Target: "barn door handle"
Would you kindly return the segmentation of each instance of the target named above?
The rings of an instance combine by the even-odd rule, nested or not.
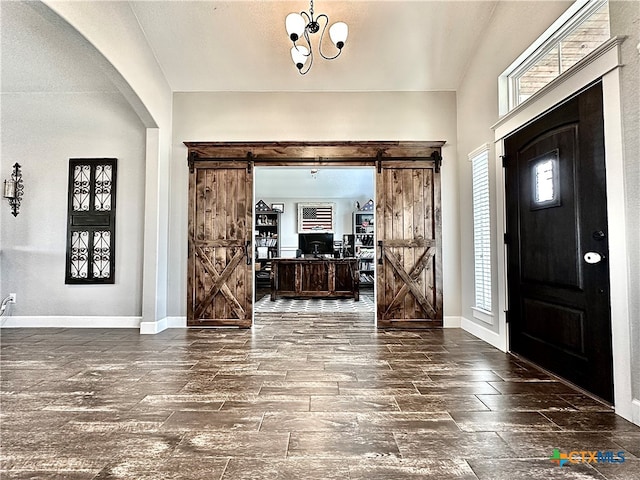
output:
[[[249,252],[250,248],[251,241],[249,240],[246,241],[245,249],[246,259],[246,263],[247,265],[251,265],[252,261],[252,257]]]
[[[384,241],[380,240],[378,242],[379,255],[378,262],[379,265],[383,265],[383,260],[384,256],[383,249],[383,242]]]

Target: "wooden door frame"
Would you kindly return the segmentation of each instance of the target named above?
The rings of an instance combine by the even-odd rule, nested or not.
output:
[[[405,161],[409,159],[431,160],[435,162],[438,172],[441,164],[441,148],[446,141],[354,141],[326,142],[183,142],[188,149],[188,161],[190,166],[196,160],[248,161],[257,166],[295,166],[340,164],[346,166],[372,166],[379,160],[401,159]]]
[[[446,141],[352,141],[326,142],[183,142],[188,149],[188,162],[190,173],[194,172],[195,166],[203,164],[211,168],[223,168],[230,163],[238,164],[243,163],[251,174],[255,166],[267,167],[308,166],[375,167],[381,172],[383,163],[398,161],[405,162],[417,161],[423,166],[427,164],[433,165],[435,172],[439,174],[442,162],[441,149]]]

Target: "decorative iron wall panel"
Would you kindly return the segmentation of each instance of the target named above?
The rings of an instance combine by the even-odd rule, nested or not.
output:
[[[65,283],[69,284],[114,283],[115,249],[116,176],[117,159],[109,158],[100,159],[70,159],[69,168],[67,249]]]

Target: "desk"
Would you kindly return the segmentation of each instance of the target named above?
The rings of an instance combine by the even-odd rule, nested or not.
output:
[[[275,301],[277,297],[326,298],[354,298],[357,302],[359,299],[359,281],[358,258],[344,258],[340,259],[328,258],[276,258],[272,260],[271,281],[271,300]]]

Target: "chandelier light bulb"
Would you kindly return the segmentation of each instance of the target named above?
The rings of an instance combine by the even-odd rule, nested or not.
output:
[[[302,46],[294,46],[291,50],[291,55],[294,63],[299,71],[303,68],[309,57],[310,52],[306,47]]]
[[[329,27],[329,16],[323,13],[314,15],[314,0],[310,0],[309,12],[291,13],[286,16],[285,25],[287,33],[293,44],[291,55],[295,65],[301,75],[307,74],[313,65],[314,57],[314,49],[324,60],[332,60],[339,57],[346,42],[348,34],[348,25],[343,22],[337,22]],[[323,50],[323,44],[329,44],[323,40],[327,29],[329,29],[329,36],[336,49],[330,46],[329,52]],[[312,46],[312,36],[319,33],[319,41],[315,49]]]
[[[348,35],[348,27],[346,23],[342,22],[336,22],[330,27],[329,32],[330,37],[332,41],[338,49],[342,49],[346,42]]]
[[[286,29],[290,39],[294,42],[301,38],[303,34],[306,24],[305,20],[300,14],[296,13],[290,13],[286,18],[285,23]]]

